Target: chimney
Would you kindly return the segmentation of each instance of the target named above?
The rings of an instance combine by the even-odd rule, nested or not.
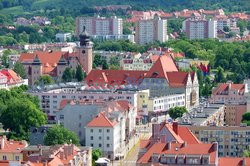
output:
[[[184,143],[183,142],[182,147],[186,147],[187,146],[187,142],[185,140]]]
[[[170,142],[168,143],[167,144],[167,150],[171,150],[171,142]]]
[[[64,158],[64,154],[62,150],[60,152],[60,159],[63,160]]]
[[[154,139],[158,138],[160,131],[160,124],[152,124],[152,135]]]
[[[175,121],[173,123],[173,130],[178,136],[178,123],[179,122]]]
[[[243,157],[242,162],[242,166],[246,166],[246,161],[245,157]]]
[[[4,149],[6,137],[5,135],[1,137],[1,144],[0,149]]]
[[[214,151],[218,151],[218,143],[216,142],[214,142],[212,146],[212,148]]]
[[[232,83],[230,81],[228,87],[230,91],[231,89],[231,85]]]
[[[166,143],[166,134],[162,134],[164,135],[160,135],[160,142],[162,143]]]

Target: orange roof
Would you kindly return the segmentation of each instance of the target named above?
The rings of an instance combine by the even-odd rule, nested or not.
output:
[[[2,139],[4,139],[4,146],[1,146],[3,145],[0,146],[4,148],[0,149],[0,153],[20,153],[26,146],[27,148],[27,143],[24,141],[19,141],[9,140],[9,141],[5,138],[7,137],[0,137],[0,141]]]
[[[219,166],[243,166],[243,160],[245,160],[245,166],[249,166],[250,164],[250,158],[243,158],[227,157],[223,157],[219,158]]]
[[[178,131],[179,131],[178,133],[181,138],[182,139],[189,144],[197,144],[201,143],[197,138],[188,128],[189,127],[179,126],[178,127]]]
[[[158,142],[153,145],[147,151],[137,162],[140,163],[148,163],[150,159],[153,154],[164,154],[183,155],[210,155],[210,160],[211,163],[215,163],[215,160],[217,151],[213,150],[213,144],[188,144],[185,146],[182,145],[184,144],[176,143],[171,143],[171,147],[169,150],[167,147],[167,143],[162,143]]]
[[[87,125],[87,127],[112,127],[117,123],[115,122],[111,122],[106,116],[103,112],[101,113],[96,117],[90,121]]]
[[[24,62],[33,62],[34,59],[36,55],[37,55],[40,60],[42,64],[46,65],[47,64],[52,65],[56,63],[60,60],[61,56],[65,54],[65,52],[57,51],[48,52],[48,51],[45,52],[41,51],[37,51],[33,53],[22,53],[19,59],[19,61],[23,63]]]
[[[166,78],[167,80],[167,76],[166,73],[169,72],[178,71],[176,64],[174,62],[172,57],[170,56],[161,56],[151,68],[148,72],[145,77],[148,78],[152,78],[150,77],[157,78]]]

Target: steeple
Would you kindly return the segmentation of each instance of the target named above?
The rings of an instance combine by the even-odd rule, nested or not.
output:
[[[79,37],[80,37],[80,46],[85,46],[90,42],[90,38],[88,32],[86,30],[85,26],[83,26],[83,32],[81,33]]]
[[[41,65],[41,62],[37,54],[36,54],[32,64],[35,65]]]
[[[64,55],[62,55],[58,63],[56,64],[61,65],[67,65],[67,61],[65,59]]]

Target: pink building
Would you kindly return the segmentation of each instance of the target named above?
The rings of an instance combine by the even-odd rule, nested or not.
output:
[[[247,86],[248,85],[244,84],[222,83],[224,84],[221,84],[213,90],[210,101],[212,103],[225,104],[225,120],[226,124],[232,126],[236,126],[240,125],[242,117],[242,116],[247,110],[247,104],[246,106],[247,101],[246,96],[247,90]]]

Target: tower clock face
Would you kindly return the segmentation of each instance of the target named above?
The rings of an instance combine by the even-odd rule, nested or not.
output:
[[[83,50],[82,53],[85,54],[85,50]]]

